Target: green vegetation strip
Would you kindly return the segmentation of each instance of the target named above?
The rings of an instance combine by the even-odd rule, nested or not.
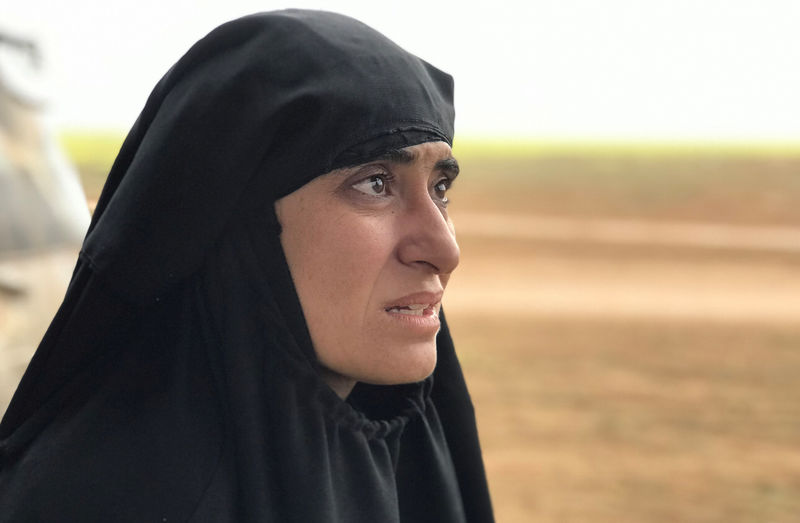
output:
[[[588,156],[622,155],[627,156],[694,156],[701,155],[750,156],[772,155],[787,156],[800,156],[800,141],[766,142],[700,141],[599,141],[595,140],[571,141],[521,139],[517,137],[502,138],[456,137],[454,150],[459,156],[508,157],[521,157],[562,155]],[[113,162],[126,134],[116,131],[65,131],[60,136],[62,145],[73,163],[79,166],[108,168]]]
[[[117,155],[126,134],[120,132],[106,131],[66,131],[59,135],[60,142],[70,160],[80,168],[85,167],[105,170],[109,169]]]
[[[723,141],[595,141],[589,140],[575,141],[539,140],[526,140],[512,137],[507,139],[491,138],[457,137],[454,146],[454,152],[459,156],[506,157],[569,156],[627,156],[650,157],[679,156],[800,156],[800,141],[763,142]]]

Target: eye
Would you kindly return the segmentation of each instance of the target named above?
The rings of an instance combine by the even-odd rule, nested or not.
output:
[[[446,193],[452,184],[452,180],[448,178],[443,178],[436,183],[433,187],[433,191],[435,198],[445,205],[450,202],[448,198],[447,199]]]
[[[372,196],[377,196],[384,195],[386,192],[388,187],[389,179],[388,175],[384,174],[373,175],[363,179],[353,184],[352,188],[364,194]]]

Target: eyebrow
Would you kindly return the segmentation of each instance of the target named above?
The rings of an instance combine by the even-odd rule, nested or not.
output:
[[[403,149],[389,149],[377,157],[376,160],[386,160],[394,163],[407,164],[413,163],[417,157],[416,153]]]
[[[459,165],[456,159],[452,157],[448,157],[450,158],[443,159],[436,162],[434,168],[439,171],[446,175],[451,180],[455,179],[458,175],[460,171]]]
[[[389,149],[375,159],[378,160],[385,160],[393,163],[408,164],[413,163],[417,158],[417,154],[405,149]],[[434,166],[434,170],[439,171],[446,175],[451,179],[455,179],[461,170],[457,161],[454,157],[449,157],[437,161]]]

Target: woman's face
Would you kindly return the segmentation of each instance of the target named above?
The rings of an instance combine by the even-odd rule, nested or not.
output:
[[[447,190],[459,169],[446,142],[432,142],[401,149],[374,161],[355,167],[336,170],[321,176],[276,202],[276,212],[282,227],[281,241],[318,358],[326,370],[325,380],[343,397],[357,381],[379,384],[394,384],[420,381],[432,372],[436,362],[436,335],[440,326],[438,317],[443,291],[459,260],[459,250],[447,211]]]

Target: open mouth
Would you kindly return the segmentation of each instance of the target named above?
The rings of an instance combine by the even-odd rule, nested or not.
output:
[[[396,313],[413,316],[426,316],[437,315],[438,304],[412,304],[405,306],[400,306],[390,307],[384,310],[391,313]]]

